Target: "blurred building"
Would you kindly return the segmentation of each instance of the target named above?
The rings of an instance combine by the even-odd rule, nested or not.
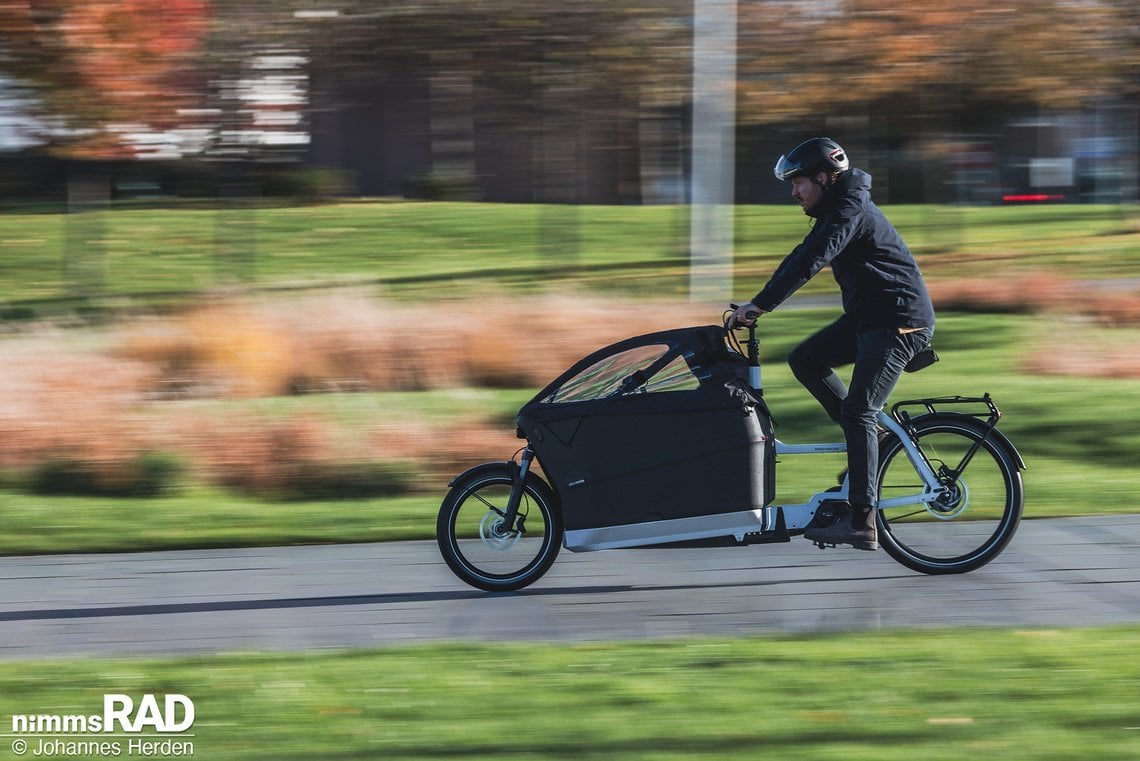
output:
[[[475,198],[488,201],[575,203],[638,203],[648,195],[678,201],[682,124],[677,110],[653,109],[640,114],[618,98],[592,98],[569,86],[559,95],[544,87],[516,82],[510,87],[469,69],[449,75],[422,61],[408,60],[363,84],[339,82],[334,73],[313,70],[314,94],[310,120],[311,146],[307,160],[315,166],[336,168],[349,174],[354,192],[367,196],[407,196],[425,198]],[[643,176],[648,178],[650,188],[643,188]]]

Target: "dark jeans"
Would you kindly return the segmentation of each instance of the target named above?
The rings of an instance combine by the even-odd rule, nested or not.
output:
[[[875,328],[858,331],[853,321],[845,315],[800,343],[789,355],[789,364],[795,376],[821,404],[830,417],[839,424],[845,434],[849,479],[849,501],[854,506],[867,507],[877,505],[878,442],[876,418],[910,359],[928,345],[933,334],[932,327],[904,334],[893,329]],[[849,388],[845,387],[833,368],[854,364]]]

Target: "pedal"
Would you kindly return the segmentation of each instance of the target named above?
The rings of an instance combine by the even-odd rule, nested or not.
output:
[[[820,541],[813,542],[820,550],[829,549],[827,548],[833,549],[837,547],[837,545],[833,543],[828,543]]]

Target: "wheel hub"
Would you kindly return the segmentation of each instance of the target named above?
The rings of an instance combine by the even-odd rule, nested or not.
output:
[[[497,511],[489,510],[480,521],[479,528],[480,539],[485,546],[498,551],[506,551],[515,546],[522,539],[522,533],[518,531],[505,531],[503,518]]]
[[[960,478],[947,486],[947,490],[934,501],[927,504],[927,510],[932,516],[941,520],[948,520],[958,517],[967,509],[969,501],[969,490],[965,481]]]

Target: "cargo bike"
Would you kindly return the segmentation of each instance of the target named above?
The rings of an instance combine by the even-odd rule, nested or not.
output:
[[[517,432],[527,443],[510,460],[477,465],[453,479],[437,518],[437,541],[444,561],[463,582],[488,591],[513,591],[528,586],[546,574],[563,547],[575,552],[654,546],[732,546],[782,543],[836,519],[849,487],[846,475],[802,504],[775,504],[777,465],[782,456],[845,453],[844,443],[787,444],[777,438],[763,392],[757,327],[749,326],[743,346],[728,326],[708,325],[656,332],[623,340],[584,357],[545,387],[518,412]],[[901,565],[926,574],[965,573],[996,558],[1013,538],[1023,510],[1022,457],[997,425],[1002,413],[988,393],[978,397],[950,396],[899,401],[880,413],[877,528],[880,546]]]

